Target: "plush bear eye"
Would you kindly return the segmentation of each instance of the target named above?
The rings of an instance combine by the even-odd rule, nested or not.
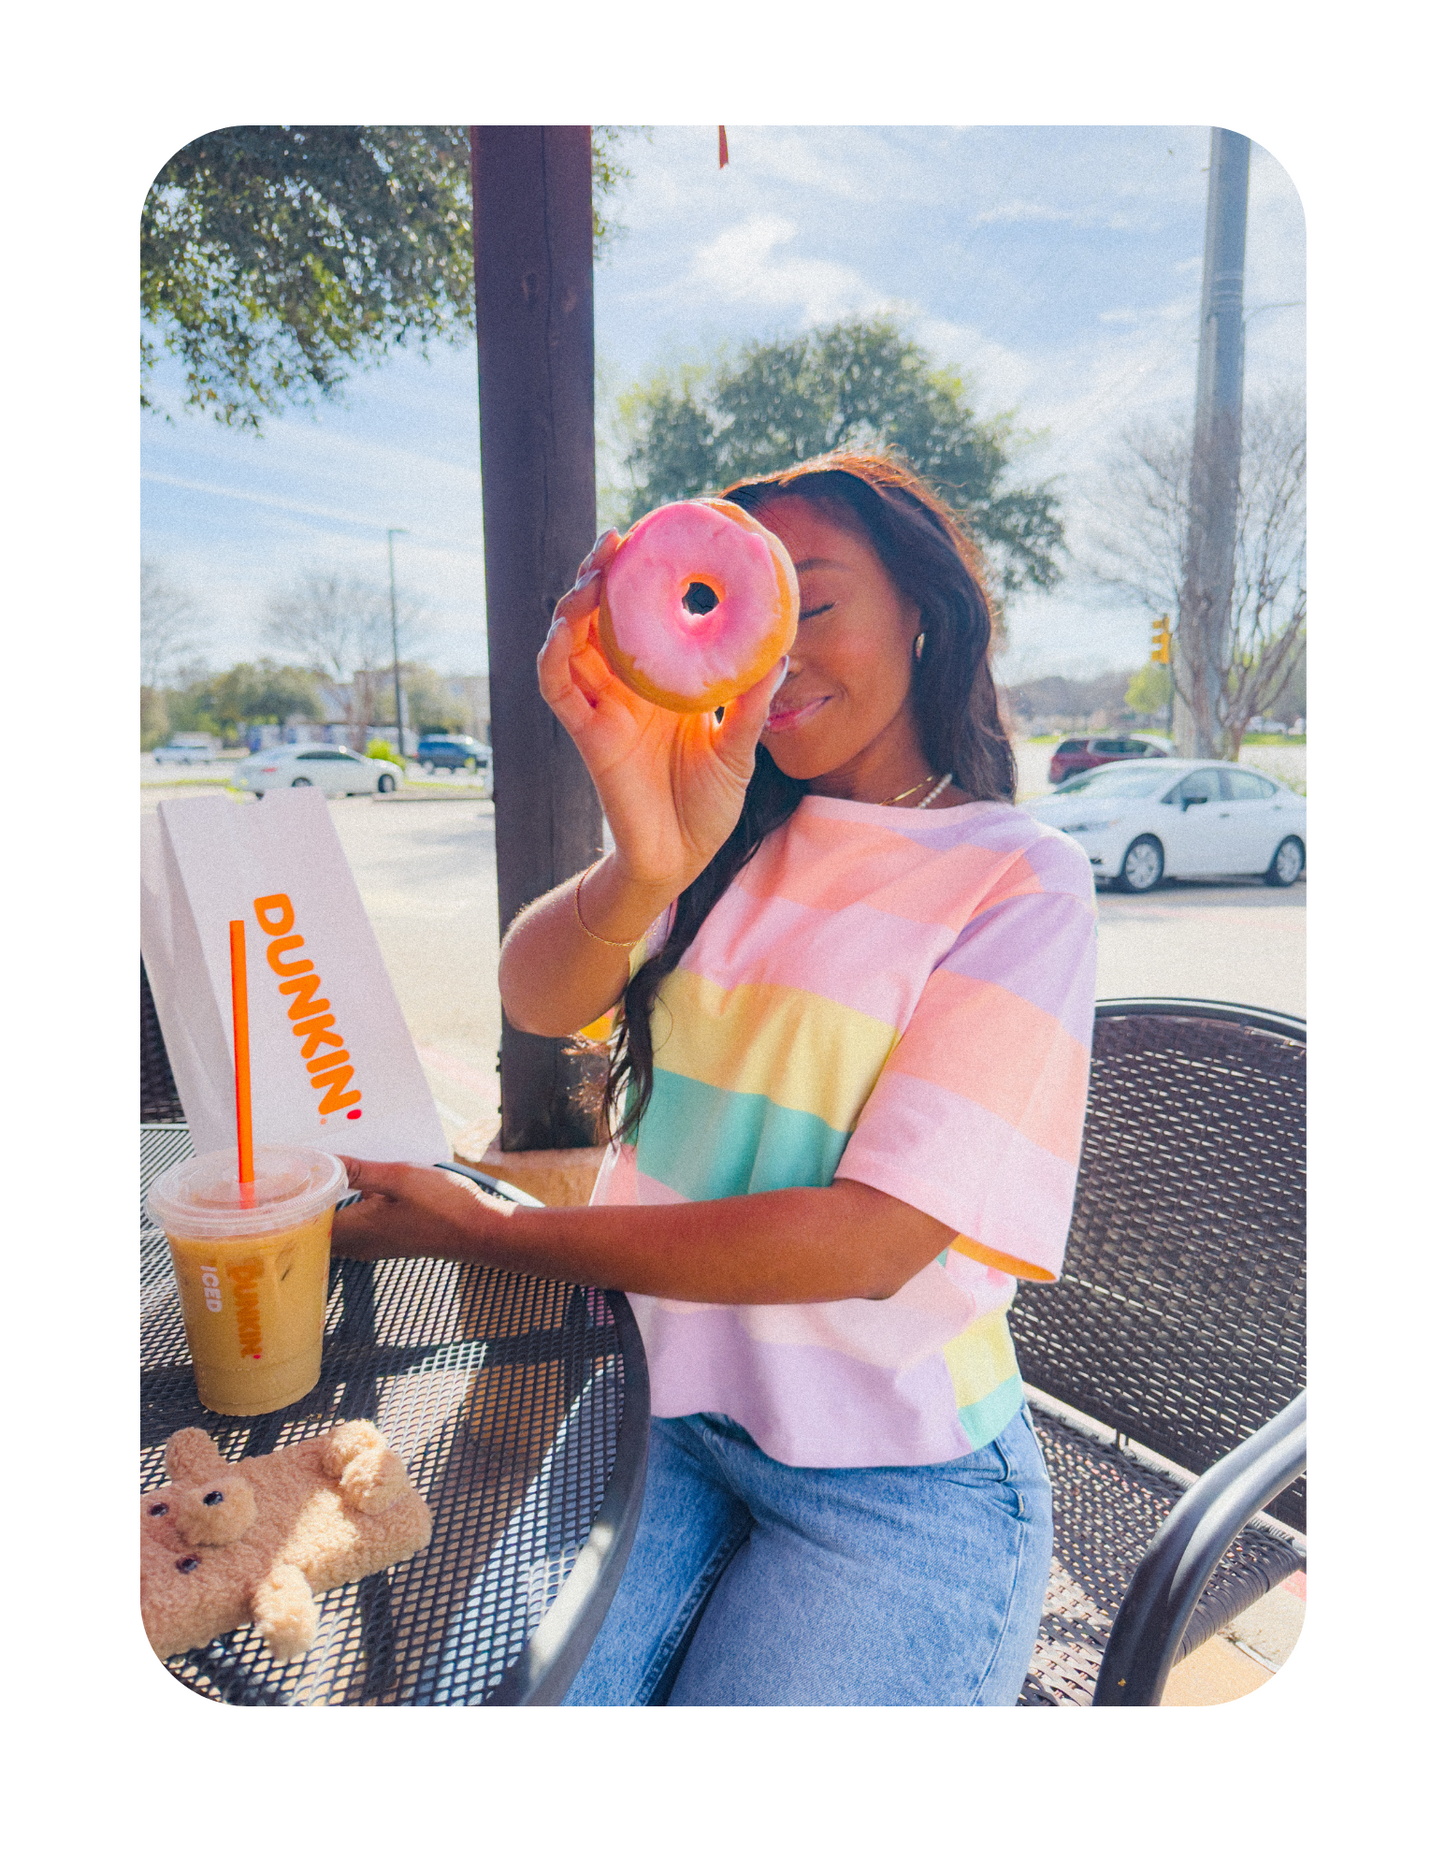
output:
[[[162,1503],[154,1505],[148,1510],[150,1517],[165,1516],[169,1511],[168,1505]]]
[[[189,1573],[198,1568],[201,1562],[198,1556],[190,1555],[176,1562],[176,1570],[183,1573]]]
[[[224,1499],[223,1493],[219,1490],[212,1490],[203,1497],[203,1505],[214,1506],[222,1503]]]

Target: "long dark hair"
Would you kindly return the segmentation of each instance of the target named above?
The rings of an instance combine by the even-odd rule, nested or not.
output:
[[[952,514],[911,470],[892,455],[838,451],[724,490],[724,497],[756,515],[781,494],[805,498],[869,541],[899,593],[918,606],[925,645],[913,667],[910,699],[924,757],[934,773],[952,772],[954,784],[972,799],[1013,800],[1017,773],[989,663],[995,625],[981,557]],[[662,949],[639,969],[625,991],[612,1037],[602,1120],[611,1135],[634,1136],[653,1089],[652,1013],[661,987],[728,886],[769,834],[788,820],[808,791],[807,783],[784,775],[761,743],[738,823],[705,870],[678,898],[673,924]]]

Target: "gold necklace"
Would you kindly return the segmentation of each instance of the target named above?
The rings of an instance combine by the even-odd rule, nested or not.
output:
[[[930,784],[937,777],[930,772],[925,778],[889,799],[878,803],[881,806],[890,806],[898,803],[907,798],[913,793],[919,791]]]
[[[950,772],[943,775],[924,798],[919,801],[915,809],[925,809],[942,793],[954,777]],[[900,802],[929,784],[936,778],[931,772],[924,779],[890,799],[878,803],[882,806],[890,806]]]

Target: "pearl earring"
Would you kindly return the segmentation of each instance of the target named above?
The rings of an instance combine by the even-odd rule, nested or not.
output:
[[[914,641],[913,650],[915,660],[921,660],[923,649],[926,639],[926,633],[920,632]]]

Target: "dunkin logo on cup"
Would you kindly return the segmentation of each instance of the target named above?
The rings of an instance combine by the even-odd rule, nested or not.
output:
[[[360,1089],[347,1089],[355,1074],[345,1042],[330,1013],[330,1002],[320,997],[321,980],[310,958],[295,953],[304,948],[304,936],[294,932],[295,913],[288,895],[277,894],[254,899],[253,908],[261,928],[270,939],[265,953],[268,965],[280,978],[279,991],[291,1001],[287,1016],[301,1044],[300,1051],[312,1088],[323,1092],[317,1108],[322,1118],[361,1104]],[[360,1110],[350,1110],[349,1116],[360,1116]]]
[[[228,1272],[235,1300],[239,1349],[243,1357],[260,1360],[262,1353],[262,1343],[258,1287],[263,1269],[259,1258],[230,1265]]]

